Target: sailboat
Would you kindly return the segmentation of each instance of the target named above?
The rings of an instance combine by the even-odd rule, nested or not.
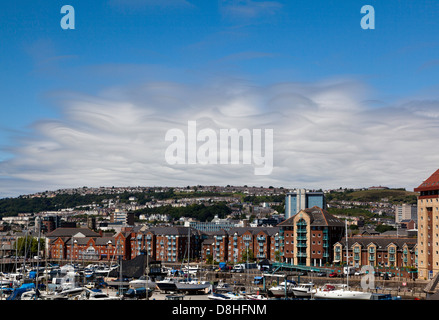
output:
[[[196,279],[190,279],[189,275],[191,274],[188,272],[186,279],[178,281],[175,283],[178,291],[194,292],[198,291],[205,290],[210,287],[210,283],[207,281],[200,281]],[[190,247],[191,229],[192,228],[188,227],[188,253],[187,268],[186,270],[190,271]]]
[[[349,288],[349,272],[347,272],[347,284],[326,284],[322,287],[318,288],[314,294],[314,299],[337,299],[360,300],[370,300],[373,293],[351,290]],[[347,224],[347,220],[345,220],[346,236],[346,259],[348,265],[348,245]]]

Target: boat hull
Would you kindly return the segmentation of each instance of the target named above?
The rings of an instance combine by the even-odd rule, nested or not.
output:
[[[173,291],[177,291],[177,287],[175,282],[156,282],[156,286],[162,291],[166,292]]]
[[[285,288],[281,287],[273,287],[275,288],[270,288],[269,290],[274,297],[285,297]],[[287,292],[286,290],[287,296],[292,296],[293,294],[293,292],[291,288],[287,288]]]
[[[371,298],[371,293],[358,291],[338,290],[335,290],[331,291],[318,291],[314,294],[314,298],[317,299],[334,299],[355,300],[370,300]]]
[[[210,284],[199,284],[185,283],[177,282],[176,284],[177,290],[182,291],[198,291],[205,290],[210,287]]]
[[[316,292],[314,291],[315,292],[297,290],[293,290],[293,293],[295,297],[304,298],[309,298]]]

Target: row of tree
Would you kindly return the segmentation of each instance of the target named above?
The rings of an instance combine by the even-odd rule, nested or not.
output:
[[[229,206],[224,202],[209,205],[201,204],[194,204],[184,207],[173,207],[170,205],[151,208],[140,209],[133,212],[138,218],[141,214],[148,215],[156,214],[165,215],[169,215],[173,220],[177,220],[182,217],[186,217],[195,219],[202,222],[210,221],[217,215],[220,219],[225,217],[232,212]]]

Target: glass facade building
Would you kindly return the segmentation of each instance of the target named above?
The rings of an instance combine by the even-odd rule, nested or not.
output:
[[[285,218],[287,219],[293,216],[302,210],[316,206],[323,209],[326,209],[326,204],[325,197],[323,192],[308,191],[304,189],[299,189],[294,192],[287,193],[285,203]]]

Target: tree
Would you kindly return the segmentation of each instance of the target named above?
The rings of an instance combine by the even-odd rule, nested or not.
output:
[[[275,253],[275,260],[276,262],[280,262],[281,258],[281,252],[278,250],[276,250]]]
[[[242,256],[241,262],[243,263],[250,262],[254,262],[255,260],[253,251],[251,249],[247,249],[243,251]]]
[[[381,224],[379,225],[375,228],[375,231],[382,233],[388,231],[393,230],[397,230],[393,227],[388,225]]]
[[[208,254],[207,256],[206,254],[206,264],[212,264],[213,262],[213,256],[212,254]]]
[[[25,236],[27,237],[19,237],[15,243],[15,248],[17,249],[17,253],[21,256],[26,256],[24,255],[30,256],[37,255],[38,253],[38,239],[30,236]],[[44,246],[44,240],[40,238],[40,251]]]

